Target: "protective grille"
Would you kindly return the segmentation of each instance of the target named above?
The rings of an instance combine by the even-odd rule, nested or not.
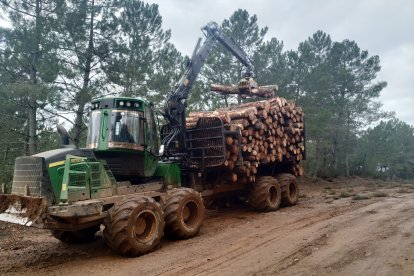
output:
[[[225,161],[225,155],[226,153],[224,136],[223,131],[223,123],[218,117],[203,117],[199,119],[195,128],[187,130],[187,139],[186,137],[187,148],[192,162],[197,164],[203,168],[221,166]]]
[[[86,173],[82,172],[74,172],[74,171],[69,173],[69,184],[70,186],[85,187],[86,183]]]
[[[43,159],[42,157],[27,156],[25,157],[18,157],[15,162],[12,191],[12,194],[23,195],[27,195],[39,197],[43,195],[41,193],[42,189],[42,185],[46,185],[47,180],[47,172],[45,171]]]
[[[221,166],[225,161],[225,155],[226,153],[224,135],[224,129],[222,121],[217,117],[200,117],[195,128],[187,129],[186,132],[186,147],[191,163],[203,168]],[[161,138],[164,139],[175,130],[168,125],[164,125],[161,129]],[[170,146],[167,151],[173,154],[176,153],[176,140],[173,140],[170,144]]]
[[[116,183],[116,180],[112,172],[109,167],[105,161],[100,161],[103,162],[102,165],[108,176],[111,182],[112,183]]]
[[[91,186],[94,187],[98,187],[101,185],[100,180],[100,163],[96,162],[97,163],[93,162],[95,163],[89,163],[91,171]]]
[[[79,163],[81,164],[72,164],[70,168],[69,177],[69,186],[73,186],[84,187],[86,186],[86,173],[84,173],[88,170],[88,166],[84,163]]]

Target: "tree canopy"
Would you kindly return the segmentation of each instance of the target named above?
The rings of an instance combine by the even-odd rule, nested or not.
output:
[[[158,5],[136,0],[83,0],[79,1],[45,0],[1,0],[3,15],[11,23],[9,28],[0,28],[0,88],[1,122],[0,147],[3,153],[0,158],[1,181],[10,181],[14,157],[21,155],[28,155],[57,147],[57,137],[53,130],[57,122],[65,122],[66,127],[70,128],[71,139],[77,145],[84,145],[88,103],[94,98],[111,95],[141,97],[153,102],[156,107],[161,107],[166,96],[182,73],[186,59],[170,41],[171,31],[163,29],[162,20]],[[376,76],[381,69],[380,58],[359,47],[353,40],[333,41],[330,35],[321,30],[317,30],[292,50],[285,49],[283,41],[279,38],[266,36],[269,27],[259,25],[257,16],[239,8],[220,24],[222,30],[246,51],[255,69],[255,78],[260,85],[278,84],[279,88],[278,95],[295,101],[302,106],[306,115],[307,157],[306,166],[308,174],[314,176],[362,175],[388,177],[414,178],[414,162],[410,161],[414,153],[414,129],[391,114],[382,111],[378,98],[386,83],[377,81]],[[209,83],[236,84],[243,76],[243,65],[220,45],[216,44],[190,94],[188,110],[211,110],[245,101],[236,97],[226,97],[209,92]]]

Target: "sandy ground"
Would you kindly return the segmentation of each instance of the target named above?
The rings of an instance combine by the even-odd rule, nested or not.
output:
[[[0,223],[0,274],[95,275],[307,275],[414,275],[414,184],[403,184],[361,179],[349,179],[330,182],[320,180],[316,182],[301,181],[301,197],[298,205],[281,209],[270,213],[255,213],[242,204],[209,211],[200,235],[190,240],[178,241],[163,241],[157,250],[149,254],[135,258],[125,258],[117,255],[110,251],[99,237],[93,243],[81,245],[66,245],[56,240],[45,230],[17,226],[6,223]]]

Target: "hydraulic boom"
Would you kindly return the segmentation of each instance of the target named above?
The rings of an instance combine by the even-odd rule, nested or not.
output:
[[[246,53],[231,39],[226,36],[220,29],[217,23],[211,22],[201,29],[207,35],[201,47],[201,39],[198,40],[191,59],[188,64],[184,74],[175,86],[175,90],[169,93],[164,109],[164,116],[168,123],[167,124],[170,130],[169,134],[163,139],[162,144],[167,150],[165,153],[166,156],[181,157],[186,158],[185,141],[185,111],[189,92],[209,55],[215,43],[218,42],[224,46],[228,50],[246,67],[245,78],[240,82],[243,89],[247,86],[255,87],[258,84],[251,78],[253,74],[253,67]],[[169,152],[170,144],[174,141],[178,141],[178,145],[176,153]]]

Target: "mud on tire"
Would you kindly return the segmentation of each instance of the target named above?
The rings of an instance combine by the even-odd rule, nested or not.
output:
[[[252,207],[258,211],[273,211],[278,209],[280,205],[281,201],[281,190],[279,185],[277,181],[274,177],[268,176],[262,176],[257,179],[256,183],[254,183],[250,190],[249,199],[249,203]]]
[[[205,208],[201,194],[190,188],[177,188],[168,191],[161,200],[165,216],[165,229],[166,237],[174,239],[185,239],[193,237],[197,235],[204,219]]]
[[[159,204],[150,197],[142,196],[140,197],[132,198],[119,203],[114,206],[105,220],[105,228],[103,232],[104,238],[108,246],[115,251],[123,255],[131,257],[147,253],[154,249],[159,243],[163,235],[164,223],[164,218],[162,210]]]
[[[84,243],[91,242],[96,238],[95,233],[100,230],[100,225],[96,225],[91,227],[76,231],[71,231],[51,230],[51,232],[53,237],[65,243],[70,244],[80,244]]]
[[[278,183],[283,187],[282,198],[282,204],[285,206],[291,206],[297,204],[298,199],[299,195],[299,188],[296,182],[296,177],[291,174],[286,173],[277,175]]]

